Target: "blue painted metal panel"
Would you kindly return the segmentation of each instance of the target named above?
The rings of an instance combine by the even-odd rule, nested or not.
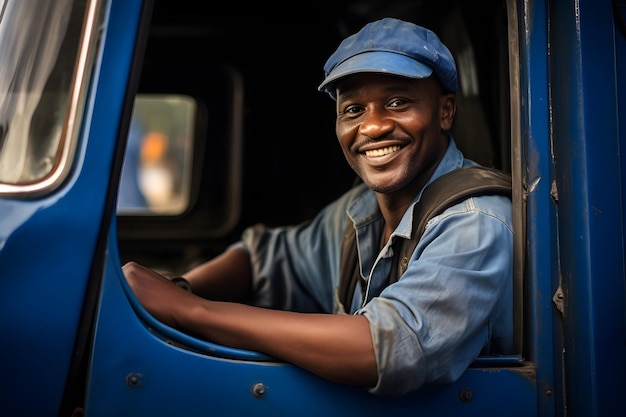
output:
[[[617,108],[618,104],[616,30],[611,0],[574,2],[555,1],[553,16],[553,75],[555,176],[557,181],[560,254],[560,267],[564,296],[564,376],[567,407],[571,416],[609,416],[622,414],[623,406],[618,399],[626,389],[626,383],[615,369],[626,369],[626,323],[624,319],[624,256],[621,179]]]
[[[622,245],[626,244],[623,237],[626,236],[626,2],[620,1],[621,6],[616,11],[616,28],[615,33],[616,55],[617,106],[618,114],[618,124],[620,167],[620,178],[621,182],[620,195],[622,227]],[[621,322],[626,328],[626,295],[622,299],[622,315]],[[622,290],[626,294],[626,271],[623,276],[623,286]],[[615,314],[619,315],[621,313],[617,312]],[[626,260],[624,263],[626,269]],[[622,332],[626,332],[625,328]]]
[[[550,135],[550,119],[548,73],[548,1],[518,2],[520,45],[520,88],[523,160],[522,165],[525,170],[522,174],[526,196],[527,211],[526,227],[527,241],[525,285],[526,348],[525,357],[537,365],[537,416],[555,416],[555,404],[558,400],[558,382],[555,378],[560,360],[553,358],[554,347],[553,340],[554,325],[552,296],[557,285],[558,251],[557,253],[555,210],[550,194],[552,179],[552,165]]]

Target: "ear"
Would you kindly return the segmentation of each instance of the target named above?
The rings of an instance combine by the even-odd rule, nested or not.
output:
[[[455,115],[456,109],[456,95],[452,93],[445,93],[440,97],[441,131],[447,131],[451,130],[453,121]]]

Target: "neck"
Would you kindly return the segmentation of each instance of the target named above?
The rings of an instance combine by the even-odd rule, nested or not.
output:
[[[399,196],[377,193],[377,199],[380,210],[384,220],[384,225],[381,244],[384,245],[387,241],[400,222],[404,214],[414,199],[417,194]]]
[[[434,171],[436,165],[418,177],[410,184],[397,191],[389,193],[376,193],[377,202],[385,223],[382,236],[382,244],[384,245],[388,240],[392,233],[397,227],[408,208],[422,189]]]

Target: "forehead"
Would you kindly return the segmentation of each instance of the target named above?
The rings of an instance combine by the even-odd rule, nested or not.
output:
[[[342,96],[357,94],[363,92],[371,92],[375,91],[388,92],[416,92],[431,93],[437,96],[440,92],[439,85],[435,77],[431,76],[427,78],[412,78],[376,73],[360,73],[347,76],[337,81],[336,86],[337,96],[344,95]]]

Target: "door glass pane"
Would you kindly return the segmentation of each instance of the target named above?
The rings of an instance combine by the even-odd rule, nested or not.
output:
[[[184,95],[137,95],[131,123],[118,197],[118,214],[145,215],[175,215],[183,213],[189,207],[190,181],[192,162],[193,131],[196,103],[192,98]]]
[[[95,45],[100,32],[95,30],[99,25],[98,2],[85,0],[58,0],[52,1],[24,0],[16,1],[0,0],[0,106],[0,193],[24,191],[19,186],[32,185],[54,176],[54,181],[41,185],[39,189],[58,183],[69,169],[68,163],[75,145],[77,127],[70,124],[69,120],[80,120],[76,113],[80,111],[86,88],[88,71],[78,72],[75,68],[90,69],[90,65],[78,65],[93,62],[94,48],[83,45]],[[21,187],[31,191],[36,188]]]

